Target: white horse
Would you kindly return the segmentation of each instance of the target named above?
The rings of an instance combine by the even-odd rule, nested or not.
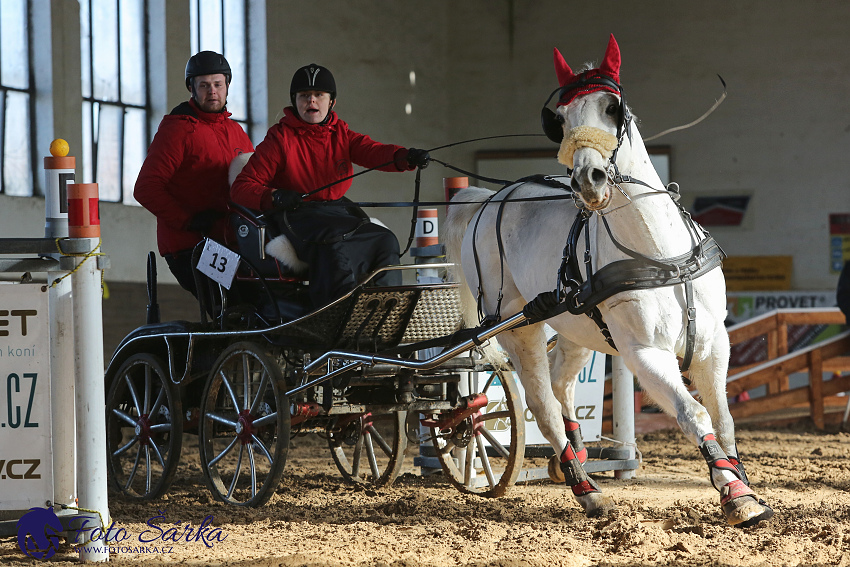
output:
[[[720,494],[721,507],[730,525],[749,526],[772,516],[772,510],[752,492],[735,441],[733,421],[728,408],[725,386],[730,347],[724,324],[726,312],[725,283],[719,264],[723,255],[704,230],[690,220],[663,186],[625,103],[619,83],[620,51],[612,35],[602,66],[575,75],[556,48],[555,63],[559,84],[557,113],[544,108],[544,129],[551,138],[562,141],[558,159],[572,170],[569,185],[560,189],[545,183],[520,182],[497,193],[474,187],[459,192],[454,201],[483,203],[452,206],[443,229],[450,259],[460,260],[467,285],[466,306],[478,304],[480,316],[513,315],[542,293],[551,308],[562,297],[576,312],[595,303],[612,339],[608,342],[595,321],[583,314],[562,313],[546,320],[559,334],[555,348],[548,354],[542,322],[498,334],[498,341],[509,355],[526,392],[526,401],[542,432],[560,457],[549,474],[562,473],[588,518],[606,514],[615,507],[580,466],[587,459],[574,409],[574,388],[578,373],[595,351],[621,356],[647,393],[668,414],[675,417],[684,434],[696,444],[708,463],[711,481]],[[564,249],[578,205],[586,225],[570,249]],[[702,403],[695,400],[684,384],[677,356],[690,361],[689,379],[698,390]],[[588,258],[596,276],[588,276],[584,264]],[[551,292],[560,278],[560,296]],[[634,284],[644,276],[648,287]],[[537,315],[548,310],[537,305]]]

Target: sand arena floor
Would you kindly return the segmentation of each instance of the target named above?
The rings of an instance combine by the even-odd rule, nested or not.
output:
[[[710,485],[705,464],[698,452],[677,430],[666,430],[640,435],[637,442],[644,460],[635,480],[616,480],[611,472],[594,475],[603,490],[615,499],[619,510],[608,519],[587,520],[565,486],[544,482],[516,485],[503,498],[489,499],[460,493],[438,475],[421,478],[408,458],[407,471],[391,487],[376,489],[344,484],[323,441],[314,435],[295,439],[280,487],[267,505],[258,509],[240,509],[213,501],[202,480],[200,468],[187,443],[176,480],[166,496],[152,502],[136,503],[111,498],[110,510],[117,524],[133,535],[143,533],[147,519],[162,513],[162,523],[201,524],[209,515],[224,541],[174,543],[166,553],[137,553],[132,548],[112,556],[111,565],[340,566],[657,566],[743,566],[850,565],[850,434],[838,430],[825,433],[799,426],[774,430],[740,429],[738,439],[754,489],[776,509],[774,520],[746,530],[728,527],[721,516],[717,493]],[[0,540],[0,565],[42,565],[23,556],[13,539]],[[77,554],[67,545],[49,563],[53,565],[77,565]]]

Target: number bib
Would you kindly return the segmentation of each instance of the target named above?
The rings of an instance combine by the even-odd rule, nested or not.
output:
[[[228,289],[230,289],[236,273],[240,260],[240,255],[211,239],[207,238],[197,266],[198,271]]]

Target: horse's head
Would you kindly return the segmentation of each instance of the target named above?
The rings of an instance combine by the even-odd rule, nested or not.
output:
[[[560,162],[572,169],[571,187],[589,210],[602,210],[610,204],[612,197],[609,173],[625,134],[630,127],[631,118],[624,102],[619,82],[620,52],[616,42],[612,34],[602,65],[598,68],[586,70],[576,75],[566,63],[560,52],[555,48],[555,66],[560,86],[550,97],[558,93],[557,111],[553,112],[545,107],[543,117],[544,129],[549,137],[562,145],[557,156]]]

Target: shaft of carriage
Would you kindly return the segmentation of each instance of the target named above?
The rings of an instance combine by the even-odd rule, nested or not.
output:
[[[305,377],[318,374],[324,368],[330,368],[334,360],[354,361],[334,370],[330,370],[324,375],[314,380],[302,384],[288,391],[286,395],[290,396],[320,384],[335,377],[357,369],[365,365],[387,364],[417,370],[431,370],[453,358],[483,344],[503,331],[509,330],[527,321],[528,317],[520,312],[502,322],[483,330],[471,338],[435,356],[425,360],[406,360],[356,352],[338,351],[329,351],[305,367],[303,372]]]

